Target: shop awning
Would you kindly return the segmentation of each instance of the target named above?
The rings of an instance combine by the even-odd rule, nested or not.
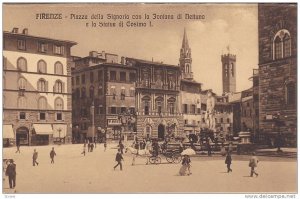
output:
[[[33,127],[36,133],[36,134],[43,135],[49,135],[53,134],[53,130],[51,124],[33,124]]]
[[[8,125],[4,124],[3,127],[3,138],[9,139],[13,139],[15,137],[14,134],[13,128],[12,125]]]
[[[67,125],[65,124],[54,124],[53,127],[53,137],[56,138],[62,138],[66,137],[67,131]]]

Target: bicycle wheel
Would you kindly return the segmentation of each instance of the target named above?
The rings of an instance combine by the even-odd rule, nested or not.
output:
[[[182,156],[178,154],[174,154],[172,160],[173,158],[173,163],[177,164],[181,162],[182,158]]]

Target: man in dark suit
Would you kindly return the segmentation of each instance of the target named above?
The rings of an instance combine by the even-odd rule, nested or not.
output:
[[[121,153],[121,151],[122,150],[118,149],[118,154],[117,152],[115,160],[117,163],[118,164],[114,166],[114,171],[116,167],[120,165],[120,169],[122,172],[122,163],[123,157]]]
[[[7,167],[6,170],[6,175],[7,175],[9,179],[9,183],[10,189],[15,188],[16,184],[16,164],[14,164],[14,162],[11,158],[10,163]]]
[[[38,151],[37,153],[36,149],[34,149],[33,158],[32,156],[33,161],[33,165],[34,167],[36,163],[38,166],[39,163],[37,161],[38,155]]]

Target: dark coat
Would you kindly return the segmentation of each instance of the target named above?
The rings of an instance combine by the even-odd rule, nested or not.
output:
[[[50,154],[50,158],[55,158],[53,157],[57,155],[56,154],[54,150],[51,150]]]
[[[231,155],[227,155],[225,160],[225,164],[231,164],[232,160]]]
[[[33,158],[35,161],[38,157],[38,152],[34,152],[33,154]]]
[[[117,153],[116,156],[115,161],[119,162],[124,159],[123,158],[123,157],[121,153]]]
[[[15,176],[16,174],[16,164],[12,163],[8,165],[6,169],[6,175],[9,176]]]
[[[184,157],[182,161],[182,165],[189,165],[191,162],[190,158],[188,157]]]

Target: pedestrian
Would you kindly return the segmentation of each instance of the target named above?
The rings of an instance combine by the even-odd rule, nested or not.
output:
[[[114,166],[114,171],[116,167],[120,165],[120,169],[122,172],[122,160],[124,160],[122,154],[121,155],[121,151],[122,150],[118,149],[118,154],[117,152],[115,160],[117,163],[118,164]]]
[[[84,143],[83,148],[83,150],[81,154],[84,154],[85,157],[86,151],[86,143]]]
[[[226,156],[225,163],[227,166],[227,173],[232,172],[232,169],[230,168],[232,160],[231,155],[231,154],[229,151]]]
[[[94,146],[96,149],[96,144],[98,139],[96,136],[94,139]]]
[[[90,145],[90,152],[93,152],[94,146],[94,144],[92,142]]]
[[[52,149],[50,152],[51,164],[54,164],[54,156],[56,156],[56,153],[53,146]]]
[[[20,154],[20,140],[18,138],[16,142],[17,151],[15,153],[19,152]]]
[[[183,141],[181,139],[179,147],[179,153],[183,152],[184,148],[183,145]]]
[[[91,149],[91,145],[89,141],[88,142],[88,151],[89,153]]]
[[[35,148],[33,154],[32,160],[33,158],[33,165],[34,167],[36,163],[38,167],[39,163],[37,162],[38,154],[38,153]]]
[[[107,146],[107,142],[105,140],[104,145],[104,153],[106,150]]]
[[[10,189],[11,189],[15,188],[16,184],[16,163],[15,165],[13,159],[11,159],[10,162],[11,163],[7,166],[6,171],[6,175],[8,176],[9,180],[9,185]]]
[[[187,175],[191,175],[192,174],[190,170],[191,164],[190,166],[191,161],[188,155],[184,155],[183,159],[182,160],[182,165],[180,169],[179,174],[182,176],[186,175],[186,169],[187,170],[188,170],[189,173]]]
[[[119,147],[121,154],[123,154],[124,146],[124,145],[120,139],[119,146]]]
[[[210,139],[208,136],[206,139],[206,143],[208,154],[208,156],[211,156],[211,150]]]
[[[252,156],[249,161],[249,167],[251,168],[250,177],[253,177],[253,174],[257,175],[255,176],[258,177],[258,174],[255,170],[255,169],[257,166],[259,161],[257,157],[256,156],[255,151],[254,153],[253,151]]]

